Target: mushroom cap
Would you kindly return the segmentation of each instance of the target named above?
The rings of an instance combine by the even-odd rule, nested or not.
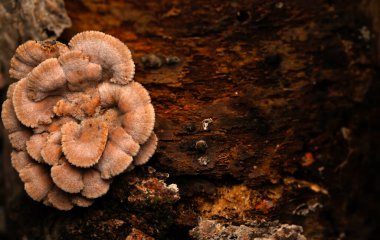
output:
[[[93,199],[89,199],[78,194],[79,195],[73,195],[71,198],[72,203],[77,206],[82,207],[88,207],[92,205],[94,201]]]
[[[62,210],[66,211],[71,210],[74,206],[72,202],[71,201],[70,194],[67,193],[63,191],[57,187],[53,187],[51,191],[48,193],[47,197],[44,202],[44,204],[50,206],[50,205],[60,210]]]
[[[18,131],[11,133],[8,135],[11,146],[15,149],[19,151],[25,151],[26,149],[27,142],[30,138],[31,137],[31,133],[27,130],[21,130],[23,131]]]
[[[11,60],[11,69],[9,70],[10,76],[11,78],[20,79],[21,79],[27,76],[27,74],[31,72],[33,70],[33,66],[31,66],[23,62],[19,59],[15,57],[14,56]]]
[[[147,105],[151,103],[151,100],[149,94],[145,88],[139,83],[135,82],[133,82],[124,87],[120,88],[118,106],[121,112],[126,113],[130,112],[134,110],[139,107],[141,107]]]
[[[58,58],[58,60],[61,64],[68,82],[68,86],[70,90],[78,91],[85,88],[85,87],[90,86],[95,84],[101,79],[102,75],[102,69],[100,65],[93,63],[89,62],[89,57],[84,54],[80,51],[69,51],[63,55]]]
[[[2,106],[2,111],[1,116],[3,124],[6,130],[10,133],[14,132],[18,130],[21,130],[22,127],[19,120],[18,120],[15,112],[13,107],[12,100],[10,99],[6,99],[8,100],[5,100]]]
[[[27,95],[27,79],[23,77],[18,83],[14,90],[13,96],[12,100],[17,118],[21,121],[22,124],[28,127],[36,127],[40,124],[47,124],[51,123],[54,115],[53,111],[53,107],[60,98],[56,96],[52,97],[48,97],[39,102],[35,102],[29,99]]]
[[[89,169],[84,171],[83,176],[84,187],[82,191],[81,192],[82,196],[91,199],[97,198],[107,193],[109,189],[109,187],[110,181],[104,180],[101,177],[99,172],[95,170],[91,169]]]
[[[77,50],[81,51],[90,57],[91,62],[99,64],[105,69],[112,73],[112,77],[109,82],[112,82],[123,85],[129,83],[133,78],[135,70],[135,66],[130,51],[126,45],[118,39],[104,33],[95,31],[86,31],[76,35],[70,40],[69,45],[73,50]]]
[[[40,134],[36,134],[32,135],[28,141],[26,143],[26,148],[28,153],[32,158],[38,162],[43,162],[42,160],[41,151],[42,149],[45,145],[47,141],[48,133],[44,133]]]
[[[14,90],[17,84],[17,82],[13,82],[15,83],[11,83],[8,87],[6,95],[7,99],[12,99]]]
[[[109,179],[125,171],[130,164],[131,164],[133,159],[131,155],[123,151],[117,145],[112,142],[107,142],[104,152],[97,165],[97,169],[100,171],[102,179]]]
[[[135,157],[133,163],[135,165],[142,165],[144,164],[151,158],[155,151],[157,147],[158,139],[155,133],[152,133],[148,140],[142,145],[141,146],[140,150],[136,156]]]
[[[29,72],[40,63],[49,58],[57,57],[64,52],[68,51],[68,47],[61,43],[54,41],[46,41],[42,42],[34,41],[30,40],[19,46],[16,50],[15,54],[11,60],[9,73],[12,78],[19,79],[26,77]]]
[[[11,163],[15,170],[19,173],[20,173],[20,171],[29,165],[35,163],[25,151],[19,151],[21,152],[13,151],[12,150],[11,157]]]
[[[36,67],[26,76],[27,82],[27,89],[28,93],[27,94],[30,100],[39,101],[50,95],[55,93],[59,90],[64,88],[66,84],[66,78],[62,68],[56,58],[51,58],[44,61]]]
[[[124,152],[133,156],[135,156],[139,150],[140,149],[140,145],[136,142],[133,139],[130,135],[126,133],[124,129],[120,127],[115,127],[117,128],[112,129],[109,134],[109,139]]]
[[[33,200],[40,201],[47,196],[48,192],[49,192],[53,185],[52,181],[50,177],[49,172],[46,168],[39,164],[30,164],[20,170],[19,175],[24,184],[25,189],[27,193]]]
[[[47,138],[46,144],[44,146],[41,151],[41,155],[45,163],[49,164],[50,165],[56,165],[61,157],[62,153],[61,140],[62,135],[60,131],[56,131],[56,132],[51,133]]]
[[[152,104],[146,104],[148,105],[141,106],[134,109],[134,110],[124,114],[122,117],[122,124],[125,131],[130,135],[131,135],[134,140],[140,144],[142,144],[147,141],[151,134],[152,133],[155,121],[155,113]]]
[[[107,107],[111,106],[116,105],[119,100],[120,92],[120,87],[119,85],[107,82],[102,82],[98,87],[99,94],[102,107]]]
[[[108,130],[107,125],[103,122],[97,119],[92,118],[84,120],[80,125],[74,122],[70,122],[63,125],[61,129],[62,135],[62,149],[64,154],[69,162],[75,166],[80,167],[88,167],[92,166],[98,162],[105,147],[107,140]]]
[[[51,176],[53,181],[58,187],[66,192],[71,193],[78,193],[83,189],[84,185],[82,178],[82,171],[79,169],[71,165],[64,160],[62,160],[62,163],[54,166],[51,169]]]
[[[109,106],[117,106],[120,111],[124,113],[130,112],[137,108],[151,103],[151,100],[149,94],[145,88],[141,84],[136,82],[132,82],[128,85],[122,86],[111,83],[105,82],[100,84],[98,88],[100,96],[101,101],[101,105],[106,107]]]

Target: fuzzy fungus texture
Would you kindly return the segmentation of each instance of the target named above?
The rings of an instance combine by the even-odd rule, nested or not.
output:
[[[18,81],[10,86],[7,93],[7,100],[3,103],[2,114],[3,124],[8,132],[13,151],[11,155],[11,162],[25,185],[25,190],[32,199],[61,210],[69,210],[75,206],[86,207],[92,204],[94,199],[106,194],[109,189],[112,178],[135,166],[145,164],[156,150],[158,140],[153,131],[155,115],[149,94],[141,84],[133,81],[135,67],[130,52],[126,45],[112,36],[96,31],[81,32],[73,37],[67,46],[58,42],[47,41],[43,42],[29,41],[19,46],[11,61],[10,76]]]

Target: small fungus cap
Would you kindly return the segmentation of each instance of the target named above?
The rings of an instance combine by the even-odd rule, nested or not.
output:
[[[25,126],[34,128],[41,124],[50,124],[54,116],[53,109],[54,106],[59,99],[59,97],[55,96],[51,96],[37,102],[30,99],[28,96],[27,86],[28,82],[27,78],[22,78],[17,84],[14,90],[12,101],[16,115],[19,121]]]
[[[27,76],[33,69],[46,59],[58,57],[61,54],[69,50],[67,46],[63,44],[56,41],[46,41],[42,42],[30,40],[19,46],[16,50],[15,54],[11,60],[9,73],[11,77],[18,80],[23,78]]]
[[[53,181],[57,186],[58,187],[64,191],[70,193],[78,193],[83,189],[84,185],[82,178],[82,171],[63,160],[62,159],[62,163],[56,165],[51,168],[51,176]]]
[[[156,150],[158,141],[158,139],[155,133],[152,133],[148,140],[142,145],[139,152],[135,158],[134,159],[134,165],[142,165],[146,163],[152,156]]]
[[[40,201],[46,197],[50,190],[53,186],[48,170],[41,165],[37,164],[29,164],[21,169],[19,173],[21,179],[25,185],[25,189],[28,195],[33,199],[37,201]]]
[[[34,160],[38,162],[42,162],[41,150],[45,145],[47,141],[48,133],[43,133],[39,134],[36,134],[32,135],[28,141],[26,143],[26,148],[28,153]]]
[[[52,92],[56,91],[65,87],[66,82],[66,78],[64,72],[56,58],[51,58],[44,61],[36,67],[26,76],[27,80],[27,94],[28,98],[35,101],[39,101],[52,94]]]
[[[86,54],[90,57],[90,61],[101,65],[101,67],[112,73],[110,81],[111,82],[124,85],[129,83],[133,78],[135,70],[135,66],[132,58],[131,53],[127,46],[118,39],[104,33],[95,31],[85,31],[74,36],[69,43],[70,49],[81,51]]]
[[[88,167],[92,166],[97,163],[100,158],[105,147],[107,141],[108,131],[107,125],[103,122],[96,119],[86,119],[80,125],[74,122],[70,122],[63,125],[61,129],[62,135],[62,148],[63,152],[70,163],[78,167]]]
[[[48,206],[67,211],[76,206],[88,208],[95,200],[108,192],[113,177],[131,170],[136,166],[146,163],[153,154],[157,145],[157,138],[153,131],[155,120],[155,113],[148,91],[139,83],[133,81],[135,67],[130,51],[126,45],[115,37],[97,31],[87,31],[74,36],[68,46],[55,41],[29,41],[19,46],[11,61],[10,76],[16,81],[9,86],[6,99],[2,106],[1,117],[12,147],[11,162],[24,184],[26,192],[31,198]]]

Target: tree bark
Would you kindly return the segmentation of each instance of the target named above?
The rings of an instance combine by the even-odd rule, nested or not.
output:
[[[40,205],[24,196],[8,206],[9,238],[83,239],[133,239],[130,234],[138,232],[157,239],[190,239],[189,231],[198,225],[199,218],[216,220],[224,224],[252,226],[253,222],[265,221],[295,224],[303,227],[303,235],[311,239],[367,239],[377,237],[376,220],[380,215],[375,197],[379,192],[379,180],[377,176],[379,137],[379,84],[376,60],[379,55],[377,51],[378,15],[369,6],[378,6],[359,1],[298,0],[288,1],[262,1],[258,0],[226,1],[120,1],[66,1],[66,7],[73,24],[60,39],[63,43],[77,33],[86,30],[99,30],[118,37],[131,49],[136,65],[136,81],[140,82],[149,90],[156,113],[155,131],[159,139],[159,149],[148,164],[159,172],[146,167],[124,174],[116,179],[108,195],[97,201],[94,206],[63,213]],[[129,201],[137,191],[132,183],[140,183],[144,178],[165,179],[160,172],[167,172],[171,176],[165,181],[178,184],[181,199],[149,204]]]

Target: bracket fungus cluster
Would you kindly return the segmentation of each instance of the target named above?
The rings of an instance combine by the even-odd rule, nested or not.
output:
[[[25,185],[25,190],[32,199],[61,210],[68,210],[75,206],[85,207],[91,205],[95,198],[102,196],[108,191],[112,178],[133,167],[146,163],[156,150],[157,138],[153,131],[155,115],[149,94],[141,84],[133,81],[134,65],[129,48],[119,40],[109,35],[94,31],[81,32],[73,37],[67,46],[55,41],[47,41],[43,42],[29,41],[19,46],[11,61],[10,76],[16,80],[8,89],[7,98],[2,107],[2,119],[12,146],[11,162]]]

